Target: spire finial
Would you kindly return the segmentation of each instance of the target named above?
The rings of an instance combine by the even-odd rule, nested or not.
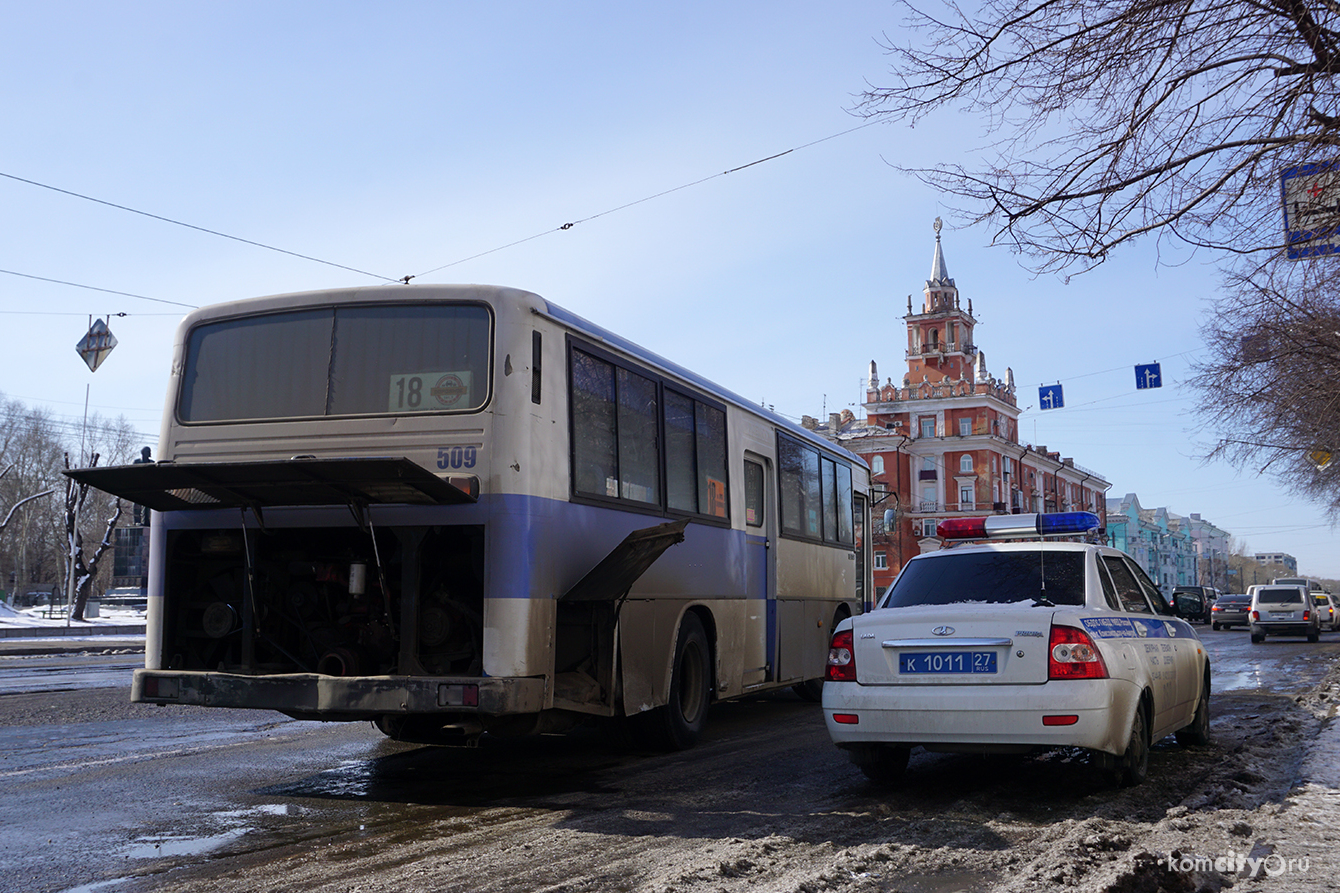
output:
[[[936,235],[937,242],[939,239],[941,230],[943,226],[942,220],[938,215],[933,222],[933,229]]]

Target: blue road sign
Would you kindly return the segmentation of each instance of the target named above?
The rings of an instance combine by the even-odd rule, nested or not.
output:
[[[1041,386],[1039,389],[1039,407],[1043,410],[1062,408],[1064,404],[1062,387],[1059,383],[1051,386]]]
[[[1143,365],[1135,365],[1136,389],[1158,388],[1162,386],[1160,364],[1155,363]]]

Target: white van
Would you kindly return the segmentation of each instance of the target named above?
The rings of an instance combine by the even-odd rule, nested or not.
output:
[[[1307,587],[1303,585],[1253,585],[1248,589],[1252,599],[1249,615],[1251,642],[1261,643],[1267,634],[1278,635],[1306,636],[1308,642],[1318,642],[1320,630],[1318,613],[1313,607]]]

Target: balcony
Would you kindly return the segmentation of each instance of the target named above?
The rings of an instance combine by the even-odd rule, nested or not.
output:
[[[934,481],[938,479],[938,471],[935,469],[921,469],[918,473],[918,481]]]

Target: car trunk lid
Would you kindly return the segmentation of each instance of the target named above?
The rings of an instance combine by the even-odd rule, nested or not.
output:
[[[1043,684],[1048,678],[1047,650],[1053,610],[1021,603],[1008,605],[954,605],[881,609],[855,618],[853,628],[858,684],[872,685]]]

